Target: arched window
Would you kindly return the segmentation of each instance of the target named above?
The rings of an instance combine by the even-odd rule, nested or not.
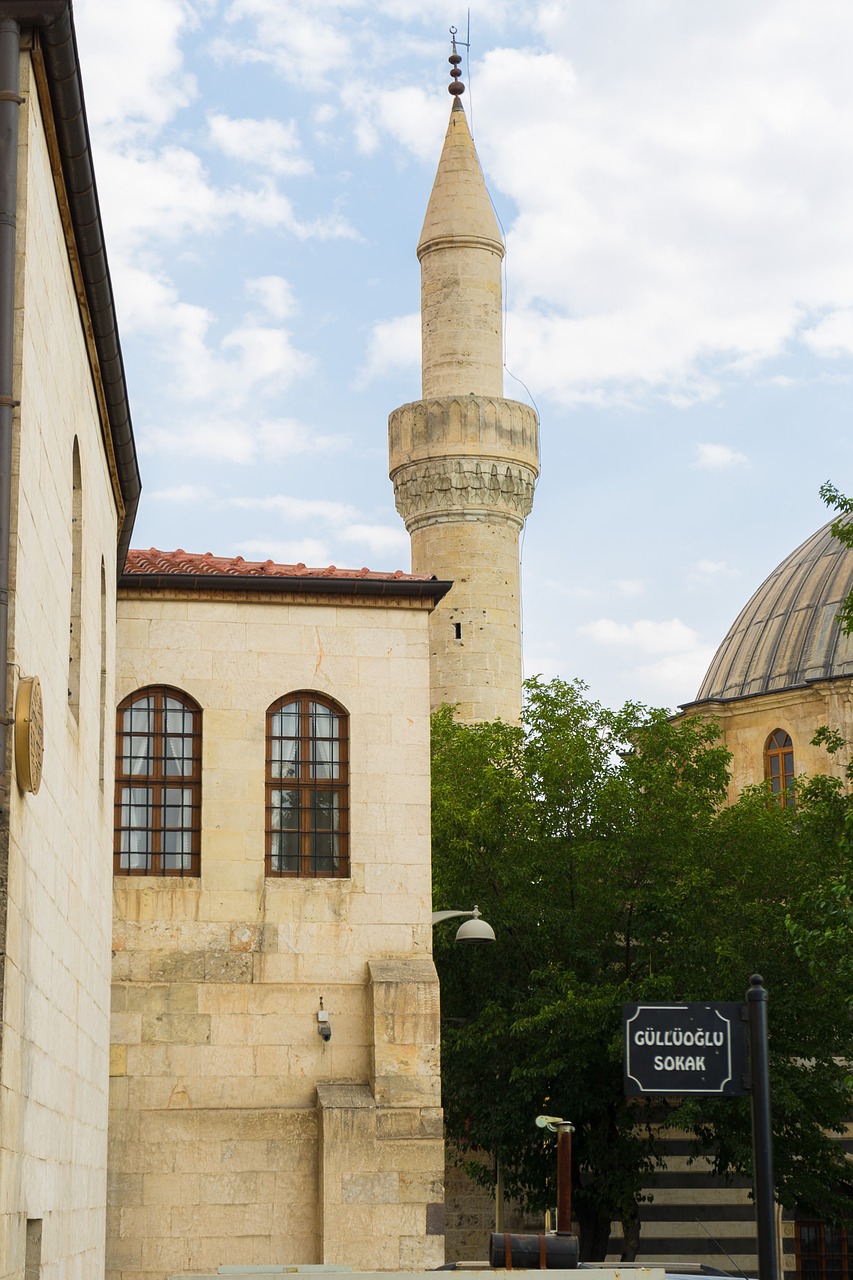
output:
[[[182,691],[162,686],[153,686],[134,692],[119,705],[117,716],[114,873],[125,875],[198,875],[200,871],[201,736],[201,709]]]
[[[310,690],[286,695],[272,704],[267,713],[266,814],[266,873],[271,876],[316,877],[345,877],[349,876],[348,735],[348,715],[338,704]]]
[[[794,777],[794,755],[792,739],[788,733],[781,729],[776,729],[768,738],[765,745],[765,777],[769,783],[772,794],[781,806],[794,805],[793,781]]]

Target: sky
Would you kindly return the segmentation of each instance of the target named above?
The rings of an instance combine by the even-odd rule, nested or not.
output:
[[[690,699],[733,619],[770,570],[829,517],[817,491],[824,480],[853,491],[853,76],[853,7],[845,0],[713,0],[480,0],[468,8],[437,0],[146,0],[145,6],[75,0],[74,11],[91,139],[144,489],[132,545],[340,568],[410,569],[408,542],[387,474],[387,414],[420,396],[419,271],[415,250],[452,103],[447,91],[451,25],[457,27],[466,93],[462,98],[505,240],[505,395],[533,403],[540,414],[541,476],[522,542],[524,674],[584,679],[594,697],[613,707],[628,699],[671,708]]]

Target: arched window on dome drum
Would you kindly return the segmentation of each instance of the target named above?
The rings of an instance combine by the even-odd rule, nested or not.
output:
[[[781,806],[794,805],[793,783],[794,779],[794,755],[792,739],[788,733],[781,729],[776,729],[767,739],[764,752],[765,764],[765,777],[770,785],[770,791]]]
[[[116,875],[150,875],[179,876],[200,875],[201,733],[201,708],[183,692],[166,686],[150,686],[137,691],[122,701],[117,709],[114,869]]]
[[[266,874],[272,877],[349,877],[348,716],[340,705],[311,690],[288,694],[272,704],[267,713],[266,816]]]

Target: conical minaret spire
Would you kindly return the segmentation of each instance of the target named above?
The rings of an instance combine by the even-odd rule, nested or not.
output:
[[[447,131],[417,250],[421,267],[422,399],[397,410],[389,418],[390,470],[398,508],[412,537],[412,570],[454,580],[454,586],[432,615],[430,635],[432,704],[453,703],[461,720],[519,720],[521,704],[521,668],[519,534],[531,507],[538,468],[537,417],[529,406],[503,398],[503,321],[501,267],[504,246],[460,98],[463,91],[454,40],[450,90],[454,99]]]

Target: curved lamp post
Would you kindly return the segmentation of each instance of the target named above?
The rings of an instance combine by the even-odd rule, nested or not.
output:
[[[456,918],[468,917],[465,923],[460,926],[456,933],[456,941],[481,942],[492,942],[496,941],[494,930],[480,915],[478,907],[475,905],[472,911],[446,910],[436,911],[432,913],[431,923],[435,925],[449,919]]]

